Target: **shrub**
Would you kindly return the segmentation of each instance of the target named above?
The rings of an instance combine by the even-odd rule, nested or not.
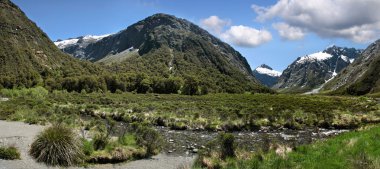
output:
[[[20,159],[20,153],[17,148],[13,147],[0,147],[0,159],[11,160]]]
[[[125,134],[121,137],[119,137],[119,143],[126,146],[130,146],[135,147],[137,145],[136,140],[136,139],[135,135],[131,134]]]
[[[30,155],[35,158],[38,162],[42,162],[50,166],[71,166],[77,164],[81,161],[83,156],[82,153],[82,145],[79,138],[75,134],[70,128],[60,125],[55,125],[48,128],[43,131],[37,136],[36,140],[32,143],[30,151]]]
[[[225,159],[231,157],[235,157],[235,138],[233,134],[227,133],[223,133],[219,135],[219,137],[221,144],[221,155],[222,159]]]
[[[93,145],[96,151],[97,150],[103,150],[107,145],[109,141],[109,140],[108,136],[107,136],[103,134],[99,134],[95,136],[93,141]]]
[[[137,144],[146,148],[146,156],[148,157],[158,154],[161,150],[163,145],[163,141],[162,137],[157,131],[152,128],[144,126],[139,126],[136,133],[136,138]]]

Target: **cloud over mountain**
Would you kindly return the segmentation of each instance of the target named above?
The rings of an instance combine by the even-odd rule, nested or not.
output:
[[[217,16],[211,16],[207,18],[201,20],[201,26],[208,30],[212,32],[212,33],[219,34],[222,32],[224,27],[230,25],[231,23],[231,21],[222,19]]]
[[[264,29],[262,30],[257,29],[247,26],[240,25],[238,26],[232,26],[228,28],[228,29],[224,31],[224,30],[227,26],[231,25],[231,21],[230,20],[222,19],[217,16],[210,16],[210,17],[203,19],[200,21],[200,25],[204,28],[215,34],[217,36],[231,44],[242,47],[255,47],[272,40],[272,36],[270,32]]]
[[[233,26],[228,30],[222,34],[221,35],[222,39],[226,40],[226,41],[238,46],[245,47],[255,47],[272,40],[272,36],[270,32],[266,30],[260,30],[253,28],[241,25],[237,26]]]
[[[380,29],[380,5],[380,1],[376,0],[308,0],[279,0],[275,5],[268,7],[264,7],[256,5],[252,5],[252,9],[258,14],[256,20],[263,21],[278,18],[282,19],[291,29],[278,29],[280,34],[285,34],[280,31],[290,31],[297,29],[313,32],[322,37],[333,38],[342,38],[349,39],[355,42],[368,42],[379,37]]]

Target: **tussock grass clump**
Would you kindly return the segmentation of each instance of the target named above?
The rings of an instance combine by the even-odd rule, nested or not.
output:
[[[32,143],[30,151],[30,155],[35,158],[38,162],[42,162],[50,166],[72,166],[77,164],[81,162],[83,157],[82,148],[82,144],[80,140],[70,128],[60,125],[55,125],[46,129],[37,136],[36,140]]]
[[[233,134],[229,133],[223,133],[219,135],[219,139],[221,143],[221,155],[222,159],[230,158],[231,157],[235,157],[235,138]]]
[[[21,159],[20,158],[20,153],[16,147],[10,146],[12,147],[0,147],[0,159],[11,160]]]

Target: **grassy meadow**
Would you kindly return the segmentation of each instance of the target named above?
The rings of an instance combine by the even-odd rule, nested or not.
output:
[[[1,90],[1,95],[11,98],[6,102],[0,102],[0,119],[42,124],[51,121],[63,121],[70,125],[77,125],[82,123],[77,122],[81,116],[91,116],[97,118],[110,118],[114,120],[130,123],[136,122],[168,127],[179,130],[189,129],[196,130],[208,130],[215,131],[220,130],[229,131],[254,130],[263,127],[300,129],[304,127],[343,128],[356,128],[365,123],[372,123],[380,121],[380,108],[376,100],[370,97],[321,96],[315,95],[266,94],[211,94],[199,96],[192,96],[173,94],[145,94],[123,93],[83,93],[56,91],[50,93],[40,86],[39,88],[15,90],[5,89]]]

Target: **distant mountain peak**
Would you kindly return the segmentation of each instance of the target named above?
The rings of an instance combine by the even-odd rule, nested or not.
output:
[[[261,65],[255,69],[258,73],[263,74],[264,74],[274,77],[279,77],[281,74],[281,72],[274,70],[269,66],[265,64],[263,64]]]
[[[260,65],[258,68],[261,67],[261,68],[265,68],[271,70],[272,70],[274,69],[269,66],[265,64]]]
[[[272,87],[277,81],[281,74],[281,72],[274,70],[269,66],[265,64],[262,64],[253,71],[254,74],[257,79],[263,84],[269,87]]]
[[[324,52],[319,52],[311,54],[304,56],[300,57],[297,61],[297,64],[302,64],[306,62],[321,61],[326,60],[332,57],[332,55],[328,53]]]

